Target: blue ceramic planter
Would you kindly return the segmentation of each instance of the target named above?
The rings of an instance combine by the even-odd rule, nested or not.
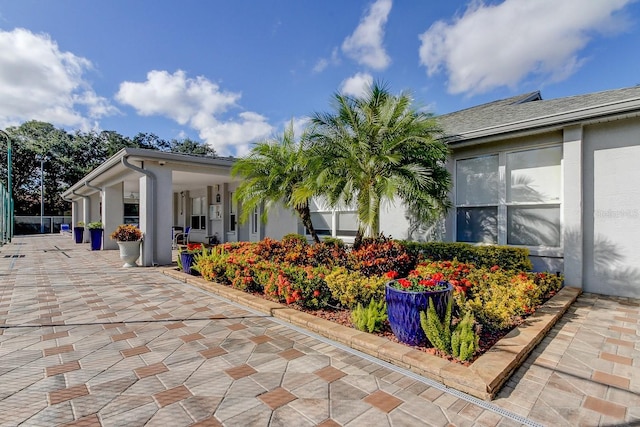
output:
[[[91,229],[89,230],[90,234],[90,238],[91,250],[100,250],[102,245],[103,229]]]
[[[193,263],[195,254],[190,253],[186,252],[182,252],[181,254],[180,252],[180,257],[183,270],[186,274],[191,274],[191,267]]]
[[[80,244],[83,243],[84,227],[74,227],[74,230],[73,228],[75,242],[76,244]]]
[[[413,346],[424,344],[427,339],[420,323],[420,311],[426,311],[431,297],[439,316],[443,319],[448,302],[452,295],[453,287],[447,283],[447,288],[443,290],[424,292],[412,292],[400,290],[390,286],[390,282],[386,284],[385,297],[387,308],[388,320],[392,330],[399,341]]]

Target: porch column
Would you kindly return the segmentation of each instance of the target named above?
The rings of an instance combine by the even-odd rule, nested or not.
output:
[[[109,236],[116,228],[119,225],[123,223],[124,217],[123,184],[124,183],[120,182],[119,183],[103,188],[102,195],[102,211],[103,209],[102,220],[104,229],[103,244],[103,249],[117,249],[118,246],[115,240],[111,240]]]
[[[85,222],[84,228],[83,239],[83,243],[89,243],[90,241],[88,227],[89,222],[91,222],[91,209],[93,204],[93,197],[83,197],[82,206],[83,204],[82,217],[81,221]],[[99,213],[99,205],[97,209]]]
[[[153,176],[144,175],[140,176],[140,204],[139,208],[140,228],[144,234],[141,260],[143,266],[162,265],[172,264],[172,256],[173,197],[172,182],[172,172],[170,168],[153,162],[145,162],[143,168],[151,172]]]
[[[562,174],[564,186],[562,210],[563,211],[564,271],[566,285],[583,288],[583,177],[582,168],[583,152],[582,148],[583,130],[581,126],[572,126],[564,129]]]

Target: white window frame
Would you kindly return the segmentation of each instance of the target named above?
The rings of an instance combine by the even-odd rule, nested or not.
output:
[[[453,195],[454,199],[453,226],[452,236],[454,241],[457,241],[458,228],[457,213],[458,208],[489,207],[494,207],[494,204],[458,204],[456,191],[457,167],[459,161],[494,155],[498,155],[498,177],[499,193],[497,209],[497,244],[518,247],[523,247],[529,249],[531,255],[550,256],[560,256],[564,249],[564,226],[563,222],[564,206],[563,196],[564,192],[564,183],[563,172],[564,155],[563,144],[559,143],[539,145],[501,150],[486,153],[469,155],[455,159],[453,178],[454,182],[454,188]],[[562,153],[560,164],[560,185],[559,200],[555,202],[507,202],[507,156],[512,153],[523,152],[560,146]],[[542,207],[545,206],[558,206],[560,218],[560,237],[559,246],[546,246],[516,245],[507,243],[508,236],[507,223],[507,211],[509,207]]]
[[[192,230],[206,230],[207,212],[207,203],[206,197],[202,196],[200,197],[191,197],[191,206],[190,225]],[[194,217],[198,217],[198,228],[193,227]],[[199,204],[200,208],[196,210],[195,207]]]

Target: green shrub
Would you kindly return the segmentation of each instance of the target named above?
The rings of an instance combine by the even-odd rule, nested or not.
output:
[[[350,271],[343,267],[336,267],[330,273],[325,276],[325,281],[334,299],[338,301],[342,306],[350,308],[356,307],[358,303],[363,304],[367,304],[371,299],[380,300],[384,299],[385,289],[385,285],[388,279],[377,276],[368,277],[361,273],[356,271]]]
[[[451,342],[452,356],[457,358],[462,361],[465,361],[470,359],[479,347],[479,337],[475,329],[475,319],[471,311],[467,311],[460,322],[456,326],[451,335]]]
[[[532,269],[532,264],[529,258],[529,251],[525,248],[518,248],[507,246],[490,245],[480,246],[467,243],[455,242],[415,242],[403,241],[402,244],[411,255],[415,257],[420,256],[426,259],[436,261],[450,261],[457,260],[464,263],[474,264],[477,268],[489,268],[495,265],[499,266],[506,270],[529,271]]]
[[[352,321],[355,327],[359,330],[371,333],[376,332],[381,330],[387,318],[386,309],[386,303],[382,300],[378,301],[371,299],[370,303],[365,307],[360,303],[358,303],[357,307],[352,311],[351,316]]]
[[[472,310],[477,320],[484,326],[492,330],[509,328],[513,326],[518,317],[532,313],[535,309],[551,291],[557,291],[562,285],[562,276],[558,277],[544,273],[530,273],[522,272],[516,273],[493,267],[489,269],[478,269],[470,273],[468,278],[474,284],[467,293],[467,307]]]
[[[222,282],[228,284],[225,274],[227,267],[227,260],[230,255],[230,253],[224,250],[222,246],[216,246],[209,251],[205,249],[202,253],[195,256],[192,268],[197,270],[205,280]],[[180,257],[178,257],[178,262],[180,266]]]
[[[341,239],[334,237],[323,237],[321,243],[323,243],[327,245],[343,248],[345,247],[344,241]]]
[[[448,354],[451,354],[451,323],[453,299],[450,298],[448,302],[444,319],[440,319],[436,311],[434,302],[431,297],[426,312],[422,311],[420,313],[420,320],[422,328],[429,342],[436,348]]]

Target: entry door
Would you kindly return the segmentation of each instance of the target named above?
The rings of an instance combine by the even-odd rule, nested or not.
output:
[[[261,230],[260,211],[259,207],[255,207],[251,214],[250,223],[250,241],[255,242],[260,241]]]
[[[227,222],[228,226],[226,234],[226,242],[238,242],[237,217],[237,203],[233,197],[233,192],[229,192],[229,201],[227,207]]]

